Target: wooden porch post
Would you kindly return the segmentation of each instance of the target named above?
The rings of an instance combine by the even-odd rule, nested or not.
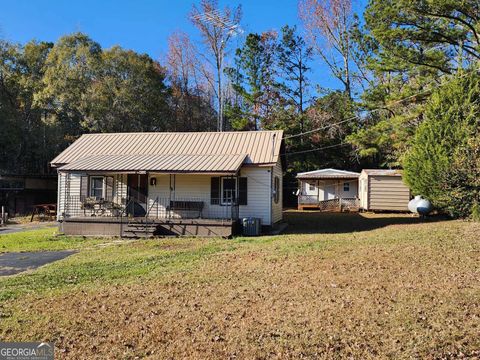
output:
[[[317,179],[317,200],[318,204],[320,202],[319,193],[319,186],[320,180]]]
[[[297,210],[301,210],[303,209],[301,203],[301,199],[303,188],[303,181],[299,179],[298,181],[299,185],[299,190],[297,198]]]

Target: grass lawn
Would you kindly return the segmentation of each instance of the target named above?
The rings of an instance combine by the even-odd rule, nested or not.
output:
[[[431,358],[480,357],[480,225],[466,222],[432,220],[425,222],[406,216],[345,214],[328,214],[288,212],[290,227],[286,235],[256,238],[214,239],[173,239],[130,241],[121,243],[104,240],[57,238],[43,230],[30,233],[24,243],[26,250],[77,248],[79,253],[29,273],[0,279],[0,338],[4,341],[54,341],[58,358],[300,358]],[[20,245],[5,245],[1,236],[0,244],[19,250]]]
[[[39,251],[54,250],[79,249],[85,247],[107,242],[112,240],[102,239],[97,239],[78,237],[56,236],[58,229],[56,228],[43,228],[45,229],[32,230],[0,235],[0,253],[13,252]]]

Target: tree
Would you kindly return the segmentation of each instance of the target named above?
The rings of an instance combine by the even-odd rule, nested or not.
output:
[[[222,10],[219,9],[218,0],[201,0],[200,7],[194,5],[191,14],[191,20],[200,32],[205,48],[210,55],[205,57],[215,69],[216,78],[214,90],[217,99],[218,111],[217,130],[222,132],[224,127],[223,110],[224,83],[223,74],[225,56],[231,39],[236,33],[241,17],[241,7],[239,6],[233,9],[226,7]]]
[[[276,41],[276,34],[271,32],[266,32],[262,34],[251,33],[247,35],[244,47],[237,49],[234,61],[236,67],[224,69],[230,80],[234,91],[240,96],[241,100],[233,104],[228,106],[228,114],[232,120],[233,127],[239,130],[257,130],[267,124],[272,113],[273,102],[278,100],[278,89],[276,81],[275,52],[277,48]]]
[[[327,65],[330,69],[332,75],[338,79],[343,84],[344,90],[348,97],[352,99],[352,91],[356,56],[355,47],[355,43],[352,38],[355,25],[355,18],[352,11],[350,0],[299,0],[299,14],[307,34],[307,38],[316,52]]]
[[[477,32],[475,24],[478,24],[478,3],[471,1],[457,2],[446,0],[432,2],[420,0],[383,1],[375,0],[368,3],[365,13],[366,26],[356,29],[356,41],[359,46],[366,49],[368,69],[371,75],[370,85],[362,95],[362,108],[376,111],[368,116],[360,123],[358,132],[347,139],[356,146],[360,156],[367,157],[381,166],[401,166],[401,156],[409,149],[416,130],[424,119],[425,103],[430,97],[432,90],[440,85],[442,76],[454,73],[463,67],[467,67],[478,60],[475,54],[478,50]]]
[[[385,69],[401,71],[418,67],[425,71],[431,71],[445,73],[450,73],[471,63],[480,60],[480,35],[478,25],[480,21],[480,6],[477,0],[467,0],[463,1],[449,0],[430,1],[424,0],[372,0],[366,8],[365,17],[368,29],[379,44],[378,53],[379,64]]]
[[[139,54],[116,46],[110,49],[102,51],[101,62],[95,81],[91,83],[87,93],[91,104],[88,117],[83,123],[85,130],[96,132],[154,131],[163,131],[169,128],[169,113],[167,101],[168,97],[165,81],[165,69],[147,55]]]
[[[49,53],[45,62],[45,73],[43,77],[44,89],[36,95],[38,105],[47,109],[55,115],[57,121],[62,124],[66,137],[72,139],[81,134],[83,129],[88,129],[88,124],[94,120],[90,119],[92,103],[89,98],[92,85],[98,78],[102,61],[102,50],[100,45],[81,32],[61,37]]]
[[[206,66],[198,59],[198,51],[185,32],[175,32],[168,38],[168,52],[166,58],[166,63],[167,73],[171,89],[171,104],[172,112],[174,117],[175,131],[200,131],[215,130],[215,116],[212,99],[213,95],[211,90],[213,82],[213,76]]]
[[[281,87],[283,91],[284,97],[288,98],[291,104],[295,107],[300,123],[300,132],[304,132],[305,128],[305,106],[308,102],[307,98],[309,83],[307,75],[311,69],[309,64],[312,59],[313,49],[307,45],[304,39],[296,33],[296,27],[290,27],[287,25],[282,28],[281,32],[282,34],[280,43],[277,47],[278,51],[278,61],[279,71],[282,78]]]
[[[47,122],[46,111],[36,105],[35,98],[36,94],[43,89],[43,78],[45,61],[52,47],[52,43],[38,42],[31,41],[24,46],[11,44],[7,42],[0,42],[0,129],[0,170],[16,173],[45,173],[47,169],[47,163],[55,153],[59,146],[59,142],[49,136],[55,132],[55,126]]]
[[[468,216],[480,202],[480,191],[478,173],[478,137],[480,133],[480,104],[478,100],[480,96],[480,76],[476,70],[463,75],[458,76],[449,82],[444,83],[437,92],[433,94],[425,109],[425,120],[418,128],[411,148],[404,158],[405,180],[415,194],[420,194],[431,200],[434,205],[449,212],[455,216]],[[460,208],[457,204],[463,204]]]

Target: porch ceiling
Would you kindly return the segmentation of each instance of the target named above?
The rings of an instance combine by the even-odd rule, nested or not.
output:
[[[119,172],[142,171],[163,172],[176,173],[174,172],[197,173],[235,173],[239,170],[247,155],[246,154],[226,155],[183,155],[99,155],[79,159],[61,167],[59,171],[111,171]]]

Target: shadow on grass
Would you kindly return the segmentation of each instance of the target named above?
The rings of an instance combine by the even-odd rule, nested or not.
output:
[[[320,233],[329,234],[368,231],[392,225],[400,225],[417,224],[427,222],[445,221],[447,218],[443,216],[434,216],[424,219],[408,214],[393,214],[389,213],[381,214],[345,213],[328,213],[309,211],[286,211],[284,214],[285,218],[289,225],[285,232],[288,234],[307,234]]]

